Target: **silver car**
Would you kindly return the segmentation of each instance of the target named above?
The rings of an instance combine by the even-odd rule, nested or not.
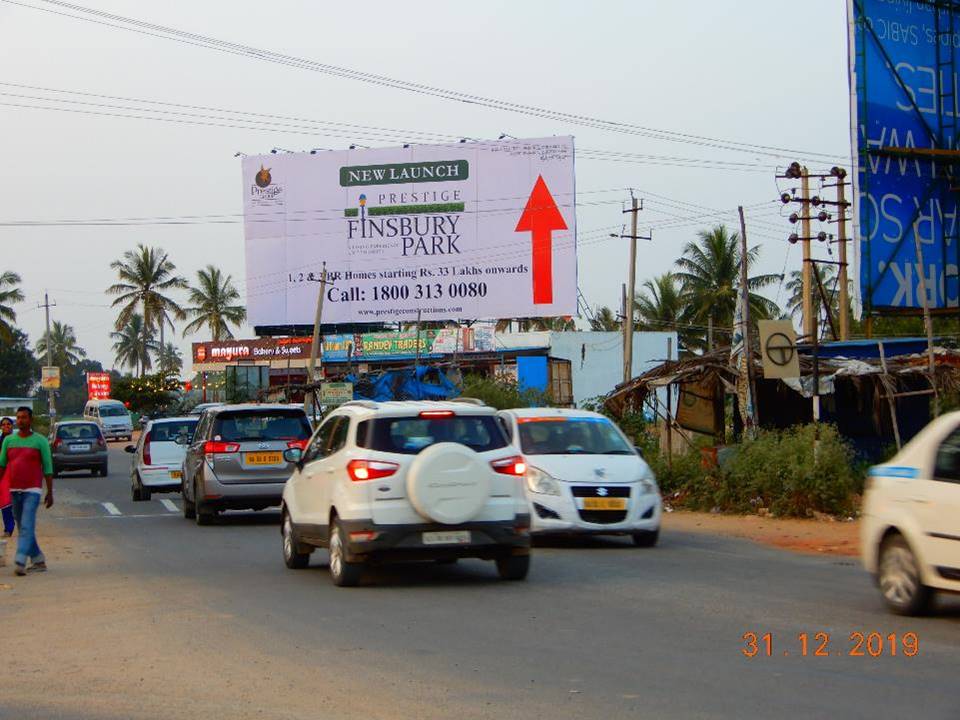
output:
[[[306,414],[302,408],[283,404],[239,404],[207,408],[201,416],[185,456],[183,468],[182,487],[184,518],[195,519],[198,525],[208,525],[220,511],[230,509],[262,509],[280,504],[284,484],[293,471],[293,465],[284,460],[283,453],[290,448],[303,448],[309,441],[311,430]]]
[[[56,423],[50,433],[50,440],[54,474],[59,476],[63,471],[82,470],[89,470],[95,475],[108,476],[108,459],[106,442],[98,425],[88,421],[68,421]]]

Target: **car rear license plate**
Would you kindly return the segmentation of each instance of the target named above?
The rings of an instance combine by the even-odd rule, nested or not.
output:
[[[583,510],[590,510],[610,511],[625,510],[627,506],[627,502],[626,498],[583,498]]]
[[[275,465],[283,462],[283,457],[281,452],[249,452],[245,454],[245,463],[248,465]]]
[[[70,452],[85,452],[91,450],[91,444],[74,444],[70,446]]]
[[[182,477],[182,472],[178,470],[173,470],[175,471],[170,471],[170,477],[173,479],[181,479]]]
[[[443,532],[426,532],[422,533],[422,541],[424,545],[454,545],[469,544],[471,541],[471,535],[470,531],[447,531]]]

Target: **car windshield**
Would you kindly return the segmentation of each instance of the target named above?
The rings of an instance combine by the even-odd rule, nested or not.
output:
[[[97,440],[100,436],[100,432],[98,427],[93,424],[75,424],[73,425],[62,425],[58,427],[57,433],[56,437],[63,440]]]
[[[119,404],[117,405],[100,405],[99,412],[100,417],[118,417],[128,415],[126,408]]]
[[[188,439],[192,438],[198,420],[183,420],[158,423],[152,424],[150,432],[150,439],[154,442],[175,442],[178,437],[182,435]]]
[[[424,418],[414,416],[382,418],[362,423],[358,433],[358,446],[385,452],[408,454],[416,454],[433,444],[443,442],[455,442],[466,446],[477,452],[485,452],[505,447],[508,441],[494,416],[459,416]]]
[[[310,437],[311,431],[306,415],[301,411],[276,409],[278,410],[258,410],[227,412],[219,414],[216,419],[213,434],[215,440],[239,442],[258,441],[302,440]]]
[[[636,453],[624,440],[610,421],[605,418],[583,417],[551,417],[547,418],[519,418],[518,424],[521,448],[524,453],[530,455],[580,454],[614,454],[631,455]]]

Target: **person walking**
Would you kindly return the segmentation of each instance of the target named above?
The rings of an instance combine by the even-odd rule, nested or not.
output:
[[[5,472],[0,474],[0,516],[2,516],[2,533],[0,533],[0,567],[5,565],[7,541],[12,535],[15,526],[9,482]],[[13,421],[8,417],[4,417],[0,422],[0,447],[7,436],[11,434],[13,429]]]
[[[15,575],[22,576],[27,573],[27,560],[31,560],[30,571],[46,572],[47,566],[35,536],[36,518],[45,480],[46,486],[45,508],[53,507],[53,466],[50,446],[46,437],[32,431],[32,409],[24,406],[17,409],[16,417],[18,432],[6,436],[0,449],[0,470],[9,481],[14,516],[17,529],[17,545],[15,559]]]

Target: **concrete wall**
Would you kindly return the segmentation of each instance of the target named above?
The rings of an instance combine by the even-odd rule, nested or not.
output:
[[[623,380],[623,357],[622,334],[618,332],[554,332],[550,332],[550,356],[571,360],[572,380],[575,402],[578,407],[586,400],[608,393]],[[667,359],[668,339],[672,341],[672,358],[677,358],[677,337],[675,332],[635,332],[633,340],[633,376],[637,376]]]

